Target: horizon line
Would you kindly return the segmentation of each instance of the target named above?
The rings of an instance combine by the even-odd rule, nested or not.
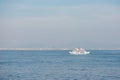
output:
[[[0,48],[0,50],[73,50],[75,48]],[[120,48],[86,48],[86,50],[120,50]]]

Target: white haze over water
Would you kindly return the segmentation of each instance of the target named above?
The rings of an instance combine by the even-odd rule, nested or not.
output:
[[[118,3],[113,3],[118,1],[116,0],[111,0],[107,2],[107,0],[103,1],[100,2],[102,3],[97,3],[92,0],[92,2],[88,2],[81,4],[82,1],[76,1],[70,0],[71,2],[66,3],[66,1],[61,0],[61,3],[57,3],[57,1],[53,0],[52,1],[59,5],[53,5],[50,3],[40,0],[41,1],[35,0],[32,4],[32,0],[28,1],[25,2],[21,0],[20,2],[11,0],[11,2],[7,1],[1,1],[0,10],[3,13],[0,13],[0,47],[2,48],[7,47],[5,48],[10,48],[14,47],[15,48],[19,47],[23,48],[28,47],[28,48],[49,47],[58,47],[56,48],[62,47],[66,47],[71,48],[75,47],[94,48],[120,48],[120,36],[119,38],[120,32],[120,10],[119,0]],[[110,1],[114,1],[111,4]]]

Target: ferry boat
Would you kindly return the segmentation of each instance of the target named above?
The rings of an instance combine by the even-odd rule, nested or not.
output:
[[[75,55],[81,55],[81,54],[85,55],[91,53],[82,48],[78,49],[80,48],[75,48],[74,50],[69,52],[70,54]]]

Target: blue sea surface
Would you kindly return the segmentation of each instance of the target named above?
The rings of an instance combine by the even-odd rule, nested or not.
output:
[[[90,50],[91,54],[87,55],[70,55],[68,50],[53,50],[35,51],[22,51],[18,50],[8,51],[10,50],[2,51],[1,49],[0,54],[0,80],[120,80],[120,50]]]

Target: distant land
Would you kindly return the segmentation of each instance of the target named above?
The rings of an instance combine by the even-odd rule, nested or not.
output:
[[[70,50],[72,49],[64,48],[0,48],[0,50]]]
[[[73,50],[75,48],[0,48],[0,50]],[[90,49],[85,49],[88,50],[120,50],[120,48],[88,48]]]

